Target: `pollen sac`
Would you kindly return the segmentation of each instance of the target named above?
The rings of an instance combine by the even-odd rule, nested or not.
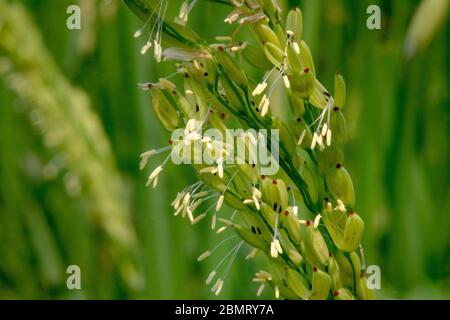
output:
[[[335,169],[329,171],[326,175],[326,183],[328,190],[332,196],[336,199],[340,199],[343,203],[352,207],[354,206],[355,198],[354,190],[352,180],[347,170],[338,162]]]

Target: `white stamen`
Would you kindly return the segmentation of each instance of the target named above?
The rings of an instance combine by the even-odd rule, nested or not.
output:
[[[317,133],[314,132],[311,145],[310,149],[313,150],[315,147],[317,143],[318,136]]]
[[[188,204],[191,197],[191,194],[190,193],[186,193],[186,194],[183,199],[183,204],[186,205]]]
[[[327,212],[328,211],[332,211],[333,210],[331,202],[327,202],[326,205]]]
[[[134,34],[133,37],[136,38],[140,37],[142,34],[142,29],[137,30]]]
[[[298,206],[294,206],[292,207],[294,215],[297,217],[298,215]]]
[[[179,24],[184,26],[186,23],[188,19],[189,9],[187,1],[184,1],[181,6],[177,21]]]
[[[186,209],[187,214],[189,219],[191,222],[192,224],[194,221],[194,219],[192,211],[190,207],[188,206]]]
[[[278,239],[275,240],[275,245],[278,252],[280,255],[283,251],[281,245]]]
[[[202,261],[211,255],[211,253],[208,249],[208,251],[206,251],[200,255],[197,259],[198,262],[201,262]]]
[[[152,46],[151,42],[147,42],[142,48],[140,53],[142,54],[140,55],[144,55]]]
[[[199,215],[196,217],[195,218],[193,222],[192,220],[192,224],[195,224],[202,220],[202,219],[206,217],[206,214],[203,213]]]
[[[323,150],[325,147],[323,141],[323,136],[321,135],[317,135],[317,143],[319,146],[320,150]]]
[[[219,282],[215,291],[215,294],[217,297],[220,293],[222,289],[224,281],[223,283],[223,280],[220,279],[220,282]]]
[[[157,186],[158,182],[158,177],[157,175],[153,181],[152,187],[154,190]]]
[[[254,194],[252,198],[256,208],[259,212],[260,209],[260,205],[258,200],[256,196]]]
[[[199,173],[210,173],[212,174],[217,173],[218,169],[215,167],[208,167],[204,168],[203,167],[200,171],[199,169]]]
[[[223,226],[219,228],[216,232],[216,234],[219,234],[226,230],[227,227],[225,226]]]
[[[224,195],[222,194],[219,198],[219,199],[216,205],[216,212],[219,211],[223,204],[224,199]]]
[[[258,297],[259,297],[264,289],[266,284],[264,283],[262,283],[259,287],[256,294],[257,296]]]
[[[262,109],[261,112],[261,116],[263,116],[264,117],[267,113],[269,109],[269,99],[266,98],[264,101],[264,102],[261,109]]]
[[[163,169],[164,168],[160,165],[161,166],[156,167],[150,175],[148,179],[146,186],[147,184],[147,186],[151,184],[153,180],[154,179],[160,174]]]
[[[306,134],[306,130],[305,128],[302,132],[298,141],[298,145],[301,145],[303,141]]]
[[[330,129],[328,129],[326,136],[326,143],[329,147],[331,145],[331,141],[332,133]]]
[[[318,227],[320,222],[321,216],[319,213],[315,218],[314,221],[313,226],[315,227],[313,228],[317,228]]]
[[[335,210],[340,210],[338,211],[346,212],[346,208],[343,202],[339,199],[337,199],[337,207],[336,205]]]
[[[252,96],[256,96],[261,94],[265,89],[267,86],[267,82],[261,82],[263,83],[259,83],[253,91],[252,94]]]
[[[214,230],[216,226],[217,217],[215,213],[212,217],[211,225],[211,229],[212,229]]]
[[[177,195],[175,199],[172,203],[173,206],[176,211],[179,207],[181,199],[185,196],[185,193],[184,192],[181,192],[177,193]]]
[[[321,135],[324,136],[326,135],[328,130],[328,126],[327,123],[325,123],[322,128]]]
[[[289,89],[290,87],[290,83],[289,79],[286,75],[282,77],[284,78],[283,79],[285,87]]]
[[[252,249],[250,253],[245,257],[246,260],[251,259],[253,259],[256,255],[258,253],[258,249],[254,248],[255,249]]]
[[[297,42],[293,42],[292,45],[294,50],[297,55],[301,54],[300,53],[300,48]]]
[[[271,256],[275,258],[280,254],[283,252],[279,241],[278,239],[274,239],[271,243]]]
[[[231,24],[236,21],[239,17],[239,14],[237,13],[235,13],[230,15],[223,21],[230,24]]]
[[[271,256],[275,258],[278,256],[278,252],[275,245],[274,241],[271,242],[270,252]]]
[[[223,178],[223,164],[224,163],[220,162],[218,164],[217,171],[218,169],[218,174],[220,178]]]
[[[205,282],[207,286],[208,285],[209,285],[215,276],[216,275],[216,271],[214,269],[208,276]]]
[[[155,58],[158,63],[161,62],[162,52],[162,48],[160,43],[155,40],[154,43],[155,47],[154,50],[154,54]]]
[[[274,291],[275,289],[275,298],[278,299],[279,299],[279,297],[280,295],[278,286],[275,286]]]

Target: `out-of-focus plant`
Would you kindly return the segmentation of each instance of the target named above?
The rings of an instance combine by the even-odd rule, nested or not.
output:
[[[445,0],[423,0],[415,13],[412,21],[409,27],[405,42],[405,54],[407,58],[412,58],[419,52],[428,46],[429,44],[438,32],[446,20],[449,5],[449,1]]]
[[[120,177],[117,173],[111,153],[111,147],[97,116],[91,109],[88,97],[81,91],[70,84],[60,72],[46,50],[39,34],[21,4],[0,0],[0,54],[1,72],[5,77],[6,82],[20,98],[33,107],[29,111],[34,124],[42,134],[46,146],[61,158],[68,173],[68,192],[79,193],[81,189],[87,197],[89,210],[92,214],[91,219],[100,226],[106,237],[105,254],[118,269],[127,285],[134,290],[142,285],[140,277],[137,272],[135,260],[136,241],[134,232],[130,222],[129,211],[121,189]],[[48,271],[59,273],[63,270],[52,270]]]
[[[310,49],[303,39],[303,18],[300,8],[291,9],[285,18],[276,0],[214,1],[231,6],[231,11],[224,22],[238,25],[232,35],[216,37],[217,43],[209,44],[187,26],[188,16],[197,1],[184,1],[174,23],[165,18],[170,1],[150,1],[124,0],[132,11],[144,21],[144,26],[135,33],[135,37],[149,37],[140,53],[153,49],[156,61],[177,60],[175,76],[184,77],[184,88],[180,88],[166,78],[160,78],[158,82],[141,84],[142,89],[150,91],[154,114],[167,130],[177,132],[182,129],[183,134],[170,140],[168,145],[158,150],[150,150],[142,154],[141,168],[145,167],[150,157],[166,153],[165,160],[151,172],[147,184],[155,187],[170,158],[175,154],[193,162],[199,181],[179,192],[172,204],[177,214],[194,224],[207,216],[211,216],[212,229],[216,229],[217,220],[223,224],[216,233],[232,228],[236,234],[226,238],[215,247],[199,256],[198,261],[206,259],[221,244],[228,241],[237,241],[235,246],[219,263],[206,279],[207,284],[214,282],[211,291],[219,294],[236,255],[245,242],[252,247],[248,259],[260,254],[268,256],[272,270],[258,272],[253,280],[261,284],[257,295],[267,286],[273,287],[276,297],[282,296],[291,299],[371,299],[373,294],[366,284],[364,254],[360,243],[365,223],[355,211],[355,197],[351,178],[344,166],[343,146],[348,138],[345,119],[341,111],[346,102],[346,89],[343,77],[339,74],[335,75],[334,97],[318,80]],[[271,151],[271,164],[280,165],[278,172],[269,176],[261,174],[262,165],[254,158],[257,146],[266,138],[270,147],[279,144],[279,150]],[[263,81],[250,79],[244,70],[245,64],[264,72]],[[193,149],[208,150],[213,163],[203,165]],[[288,98],[287,102],[274,101],[272,95],[275,89],[282,86]],[[228,218],[218,217],[224,202],[236,211]],[[277,130],[280,140],[261,135],[257,130]],[[239,144],[247,151],[245,159],[239,159],[232,148]],[[239,40],[244,28],[253,31],[254,39]],[[246,129],[230,141],[228,129]],[[220,135],[212,137],[202,134],[205,129],[216,129]],[[284,118],[275,115],[274,109],[281,109],[288,115]],[[213,205],[201,210],[205,201],[215,199]]]

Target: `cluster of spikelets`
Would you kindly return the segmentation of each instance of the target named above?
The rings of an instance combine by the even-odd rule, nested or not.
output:
[[[219,295],[229,269],[244,243],[253,247],[247,259],[263,253],[269,259],[271,270],[258,272],[253,280],[259,283],[258,296],[265,287],[272,287],[277,298],[281,296],[288,299],[369,299],[374,295],[368,288],[364,274],[365,266],[361,240],[365,223],[354,210],[354,192],[351,177],[343,165],[343,146],[346,140],[346,123],[341,111],[345,104],[346,94],[345,83],[341,75],[336,74],[333,96],[317,79],[312,56],[307,44],[302,39],[302,14],[299,8],[291,9],[285,19],[275,0],[241,0],[215,1],[229,5],[233,9],[224,21],[237,26],[233,35],[216,37],[218,43],[208,44],[185,24],[196,0],[183,3],[178,17],[172,22],[165,18],[168,2],[163,0],[125,0],[126,5],[145,22],[144,27],[136,32],[135,36],[148,35],[142,53],[153,47],[156,60],[176,60],[176,71],[173,77],[183,78],[184,86],[180,88],[166,78],[154,83],[141,84],[142,88],[151,92],[153,110],[160,123],[168,130],[182,129],[182,135],[159,150],[151,150],[142,154],[141,168],[145,167],[150,157],[159,154],[168,153],[163,162],[153,170],[148,179],[148,185],[156,186],[160,175],[173,153],[191,159],[199,181],[179,192],[172,204],[176,215],[187,219],[194,224],[206,217],[211,218],[211,226],[218,234],[230,229],[233,234],[199,257],[199,261],[208,257],[222,243],[235,240],[236,244],[206,279],[206,284],[212,284],[212,292]],[[229,128],[243,128],[243,132],[234,138],[242,143],[250,155],[260,137],[258,133],[252,134],[250,130],[279,129],[279,157],[271,159],[279,164],[279,171],[271,176],[260,175],[260,164],[252,161],[228,161],[230,157],[236,157],[224,142],[200,133],[207,128],[217,129],[225,137]],[[282,119],[271,114],[275,86],[282,87],[289,99],[288,105],[276,107],[290,108],[288,119]],[[195,160],[195,153],[183,154],[184,146],[198,144],[209,151],[213,161],[207,165]],[[255,81],[247,77],[240,63],[246,63],[264,72],[262,80]],[[237,42],[236,37],[243,28],[251,29],[255,37],[247,42]],[[234,209],[232,216],[227,218],[218,216],[224,203]]]

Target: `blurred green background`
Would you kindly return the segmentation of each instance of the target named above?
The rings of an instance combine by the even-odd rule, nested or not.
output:
[[[221,240],[211,229],[207,221],[192,226],[172,214],[170,203],[178,191],[195,181],[190,167],[169,166],[162,176],[158,189],[145,188],[148,171],[138,171],[139,154],[146,150],[163,146],[170,136],[154,119],[148,94],[138,89],[137,82],[154,81],[175,71],[171,63],[155,64],[151,54],[139,55],[144,38],[134,39],[132,34],[142,25],[119,0],[32,0],[14,1],[0,0],[0,299],[57,298],[86,298],[213,299],[213,295],[204,284],[205,278],[232,245],[225,245],[220,252],[200,264],[195,261],[199,254]],[[420,1],[292,0],[286,6],[300,6],[304,13],[306,41],[310,44],[320,78],[328,88],[332,88],[334,73],[338,69],[347,79],[349,105],[344,109],[352,138],[346,149],[346,164],[353,176],[357,198],[356,208],[366,221],[364,244],[368,264],[380,265],[383,289],[377,292],[377,298],[450,298],[449,89],[450,30],[448,18],[434,35],[431,44],[407,62],[403,50],[408,27]],[[221,299],[255,299],[256,285],[251,282],[252,274],[265,266],[263,261],[246,261],[247,248],[241,251],[227,279]],[[230,8],[200,0],[191,15],[189,24],[210,40],[231,30],[222,22]],[[366,7],[377,3],[382,9],[382,30],[368,30]],[[66,8],[73,3],[81,5],[82,30],[68,30]],[[66,267],[73,264],[80,266],[82,290],[68,290],[66,286]],[[168,16],[175,15],[176,4]]]

